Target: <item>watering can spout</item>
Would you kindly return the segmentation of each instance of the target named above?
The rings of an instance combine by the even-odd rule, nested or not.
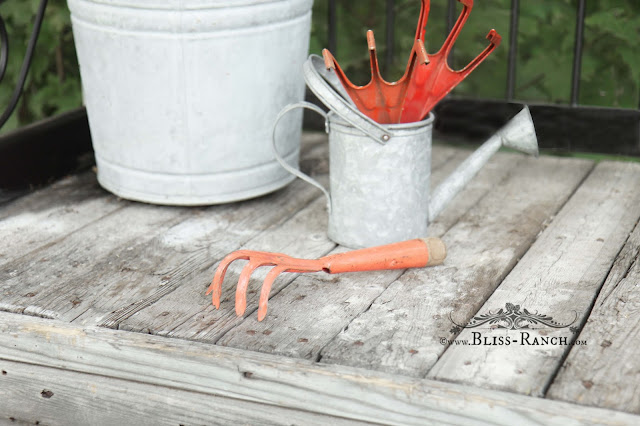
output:
[[[493,155],[503,146],[531,155],[538,156],[538,145],[534,125],[528,107],[525,107],[502,128],[471,155],[441,184],[434,191],[429,204],[429,222],[433,221],[436,217],[454,197],[480,170]]]

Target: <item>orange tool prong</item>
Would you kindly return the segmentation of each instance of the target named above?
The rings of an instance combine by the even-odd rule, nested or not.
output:
[[[378,123],[398,123],[401,115],[404,98],[417,65],[423,64],[428,61],[422,40],[416,39],[404,74],[398,82],[390,83],[381,78],[377,56],[376,45],[373,33],[370,29],[367,33],[367,41],[371,66],[371,81],[364,86],[356,86],[349,80],[333,55],[326,49],[322,50],[326,68],[333,70],[352,101],[361,112]]]
[[[442,46],[440,50],[436,55],[442,54],[446,60],[451,50],[470,14],[473,7],[473,0],[457,0],[463,4],[463,9],[457,20]]]
[[[447,61],[454,44],[458,37],[473,7],[473,0],[457,0],[463,4],[463,9],[450,33],[437,54],[428,55],[431,64],[427,67],[419,67],[415,73],[411,81],[404,100],[400,122],[404,123],[420,121],[426,117],[433,107],[476,68],[500,43],[501,37],[495,30],[491,30],[487,36],[491,44],[462,70],[456,72],[450,68]]]
[[[430,0],[422,0],[420,13],[415,36],[414,40],[424,40],[426,32],[426,27],[430,10]]]
[[[237,285],[235,301],[235,309],[238,316],[244,315],[246,308],[246,297],[250,276],[256,269],[262,266],[274,266],[265,278],[260,294],[258,314],[258,320],[262,321],[266,315],[269,295],[273,282],[283,272],[295,272],[299,273],[323,271],[332,274],[338,273],[390,269],[400,269],[430,266],[441,264],[446,256],[446,249],[443,242],[437,238],[417,239],[326,256],[319,259],[300,259],[277,253],[243,250],[237,251],[230,254],[223,259],[216,270],[213,281],[205,294],[212,294],[212,304],[218,309],[220,304],[221,290],[225,274],[230,264],[236,260],[240,259],[249,261],[242,271]]]

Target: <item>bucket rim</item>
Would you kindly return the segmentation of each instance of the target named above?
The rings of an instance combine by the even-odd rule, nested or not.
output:
[[[415,122],[404,123],[390,124],[380,124],[384,129],[389,131],[402,130],[413,130],[432,125],[435,120],[435,114],[432,112],[430,112],[427,117],[423,120]],[[334,111],[329,110],[328,115],[328,121],[338,122],[337,124],[345,125],[349,127],[354,127],[346,120]]]
[[[195,0],[184,6],[180,5],[177,8],[174,3],[163,0],[71,0],[77,3],[90,3],[98,5],[139,9],[161,10],[174,11],[197,11],[203,9],[222,9],[235,8],[249,6],[259,6],[285,2],[290,3],[300,3],[309,2],[309,0]]]

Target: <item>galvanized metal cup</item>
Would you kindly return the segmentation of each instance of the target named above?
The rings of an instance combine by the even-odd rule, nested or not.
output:
[[[382,146],[335,114],[329,116],[330,176],[331,207],[329,220],[328,235],[335,242],[350,247],[365,247],[379,245],[426,236],[428,223],[432,131],[434,116],[420,122],[385,126],[393,136]]]
[[[340,88],[325,77],[320,76],[324,66],[312,57],[305,65],[305,78],[310,88],[332,109],[328,115],[315,105],[304,102],[290,105],[280,113],[274,126],[273,150],[276,158],[285,169],[322,190],[327,198],[329,214],[328,237],[346,247],[359,248],[380,245],[426,236],[429,219],[429,198],[432,131],[434,118],[431,114],[426,120],[406,124],[380,125],[365,117],[343,98],[339,98],[335,91]],[[288,163],[278,153],[275,137],[275,130],[279,119],[295,108],[309,108],[324,116],[329,137],[330,173],[330,191],[326,189],[316,181],[298,170],[295,164]]]
[[[327,198],[329,215],[328,236],[334,241],[347,247],[358,248],[380,245],[426,236],[429,219],[431,146],[434,116],[430,115],[427,119],[419,122],[384,126],[390,137],[388,142],[381,144],[333,112],[326,114],[312,104],[293,104],[283,112],[299,107],[310,108],[323,115],[326,120],[329,137],[330,177],[330,189],[326,190],[321,184],[303,173],[280,157],[274,144],[276,158],[290,172],[322,190]]]

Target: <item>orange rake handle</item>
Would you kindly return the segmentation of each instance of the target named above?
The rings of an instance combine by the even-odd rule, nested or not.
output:
[[[442,263],[446,256],[446,249],[444,243],[438,238],[428,238],[410,240],[386,245],[341,253],[324,257],[318,260],[323,264],[323,271],[332,274],[347,272],[415,268],[438,265]]]
[[[326,256],[319,259],[301,259],[288,256],[284,254],[246,250],[236,251],[226,256],[217,267],[213,280],[206,293],[212,295],[212,304],[218,309],[220,304],[222,291],[222,284],[229,265],[236,260],[248,260],[240,275],[236,289],[236,313],[240,316],[244,314],[246,307],[246,298],[250,277],[254,270],[265,265],[273,267],[266,276],[261,289],[259,303],[258,320],[262,321],[266,315],[270,290],[276,278],[283,272],[295,272],[299,273],[324,271],[333,274],[337,273],[392,269],[400,269],[440,265],[446,257],[446,249],[444,243],[438,238],[426,238],[407,241]]]

